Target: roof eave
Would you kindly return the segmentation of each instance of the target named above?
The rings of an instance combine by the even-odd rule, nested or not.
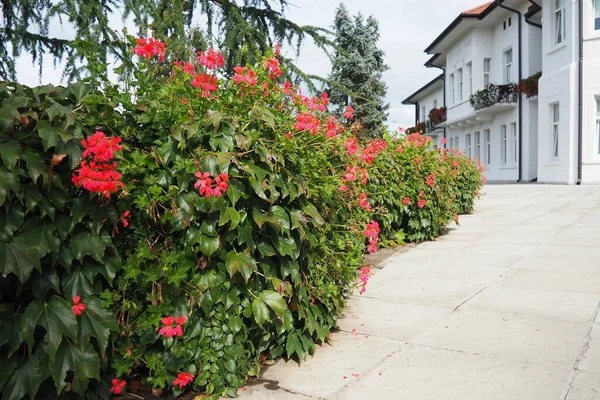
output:
[[[403,99],[402,104],[407,105],[415,105],[418,103],[411,100],[413,99],[413,98],[420,94],[427,89],[434,85],[439,80],[443,80],[443,74],[440,74],[435,78],[419,89],[411,95],[404,100]]]

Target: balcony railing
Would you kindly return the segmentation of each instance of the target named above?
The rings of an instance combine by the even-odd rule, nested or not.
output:
[[[497,104],[503,104],[516,103],[518,100],[518,96],[517,85],[513,84],[499,85],[489,83],[486,88],[475,92],[470,96],[469,101],[471,105],[476,111],[491,107]]]
[[[525,94],[527,98],[532,98],[538,96],[539,80],[542,76],[542,72],[539,72],[527,78],[520,81],[518,85],[518,89],[519,93]]]

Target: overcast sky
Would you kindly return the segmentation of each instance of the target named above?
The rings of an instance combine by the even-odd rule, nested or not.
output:
[[[388,88],[387,99],[391,106],[388,121],[389,127],[410,126],[414,123],[414,107],[400,104],[404,99],[440,73],[440,69],[430,69],[423,66],[429,57],[423,51],[460,12],[484,3],[486,0],[345,0],[342,1],[353,15],[360,12],[365,15],[373,15],[379,22],[381,36],[379,47],[386,53],[386,62],[390,68],[384,76]],[[334,0],[290,0],[291,5],[287,14],[288,18],[299,24],[331,28],[336,8],[341,2]],[[308,40],[303,46],[297,63],[305,72],[325,76],[329,73],[330,65],[326,56]],[[31,86],[39,84],[36,66],[31,66],[31,60],[24,57],[17,64],[19,82]],[[48,57],[44,67],[43,83],[60,83],[60,72],[52,72],[53,62]],[[121,25],[114,28],[119,30]]]

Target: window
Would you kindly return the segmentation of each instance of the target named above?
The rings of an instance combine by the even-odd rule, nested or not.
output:
[[[600,30],[600,0],[594,0],[594,29],[596,30]]]
[[[559,155],[559,131],[560,111],[559,104],[558,103],[551,105],[552,109],[552,149],[551,153],[553,159],[558,159]]]
[[[469,95],[471,95],[473,92],[472,77],[472,63],[470,62],[466,64],[467,72],[467,77],[468,81],[467,84],[468,86],[467,87]]]
[[[516,122],[512,122],[514,123],[511,123],[511,154],[512,152],[511,162],[513,165],[517,165],[518,155],[518,151],[517,130],[517,126]]]
[[[437,109],[437,100],[433,100],[433,108],[436,109]]]
[[[459,137],[457,135],[455,138],[455,149],[458,150],[460,149],[459,141]]]
[[[501,165],[506,167],[507,163],[508,144],[507,135],[507,129],[506,125],[501,125],[500,129],[501,135]]]
[[[472,153],[471,138],[471,134],[467,134],[466,137],[466,150],[467,156],[468,158],[472,158]]]
[[[459,101],[462,101],[463,99],[463,72],[462,67],[460,70],[459,68],[457,72],[458,84],[458,97]]]
[[[422,106],[421,109],[421,122],[425,122],[427,118],[426,111],[426,106]]]
[[[598,143],[597,146],[597,153],[600,154],[600,97],[596,97],[596,104],[597,108],[596,113],[596,135]]]
[[[565,35],[566,31],[565,27],[566,21],[566,11],[565,0],[553,0],[554,8],[553,31],[554,29],[554,45],[558,45],[562,43],[565,39]]]
[[[484,87],[488,87],[486,86],[490,83],[491,63],[491,58],[484,58],[483,67],[484,83]]]
[[[450,138],[449,143],[449,149],[452,149],[450,150],[454,149],[454,138]]]
[[[503,21],[503,30],[506,30],[507,26],[507,25],[506,21]]]
[[[511,77],[513,58],[513,52],[512,47],[504,52],[505,68],[504,76],[505,80],[505,83],[511,83]]]
[[[491,139],[490,130],[485,128],[484,133],[485,149],[484,147],[485,155],[485,160],[484,160],[486,165],[490,165],[491,163]]]
[[[510,16],[508,19],[508,26],[511,26],[512,24],[512,20]]]
[[[481,160],[481,149],[480,132],[475,132],[474,135],[474,155],[476,160]]]
[[[455,95],[454,74],[450,74],[450,83],[451,101],[453,105],[455,102]]]

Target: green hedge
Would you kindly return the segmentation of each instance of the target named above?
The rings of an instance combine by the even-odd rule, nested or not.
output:
[[[417,135],[402,139],[358,143],[353,134],[357,128],[348,117],[340,122],[326,113],[327,97],[306,98],[281,81],[276,55],[268,55],[261,64],[249,69],[238,69],[233,79],[225,80],[204,57],[194,66],[179,63],[169,72],[169,64],[159,61],[154,55],[141,61],[127,91],[103,81],[100,90],[81,82],[62,89],[50,86],[31,88],[6,83],[0,84],[0,317],[4,323],[0,335],[0,389],[5,400],[44,394],[54,397],[77,393],[108,398],[137,380],[159,392],[178,394],[190,389],[213,395],[234,395],[249,376],[258,376],[263,361],[283,356],[300,362],[328,338],[344,306],[344,293],[368,281],[368,269],[357,279],[364,252],[376,250],[378,242],[405,233],[410,240],[431,239],[460,211],[470,210],[482,176],[465,157],[431,149],[429,142]],[[100,169],[108,185],[76,178]],[[451,165],[454,159],[461,163],[460,171]]]

